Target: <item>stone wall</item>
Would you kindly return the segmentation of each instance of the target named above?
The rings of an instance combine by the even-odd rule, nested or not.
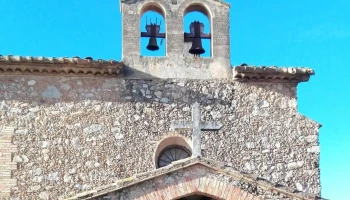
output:
[[[262,84],[242,83],[225,80],[130,80],[111,78],[106,78],[0,75],[0,127],[10,126],[15,127],[13,142],[18,148],[17,158],[18,168],[12,172],[13,179],[18,179],[17,186],[12,188],[13,197],[35,199],[61,198],[140,173],[155,169],[154,152],[158,141],[168,135],[175,134],[169,131],[170,122],[174,120],[191,120],[190,105],[197,101],[201,104],[202,120],[219,120],[224,126],[219,132],[202,132],[202,155],[211,159],[223,162],[239,171],[255,174],[269,180],[315,194],[320,194],[319,167],[318,124],[297,113],[296,83],[280,83]],[[177,133],[190,139],[191,133],[185,131]]]

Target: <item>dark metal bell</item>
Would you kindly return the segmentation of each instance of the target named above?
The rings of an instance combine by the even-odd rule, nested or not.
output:
[[[202,46],[201,38],[193,38],[192,45],[192,46],[189,51],[190,54],[194,54],[197,55],[205,53],[205,51]]]
[[[151,51],[155,51],[159,49],[159,46],[157,45],[157,41],[156,37],[150,37],[149,42],[149,43],[146,48]]]

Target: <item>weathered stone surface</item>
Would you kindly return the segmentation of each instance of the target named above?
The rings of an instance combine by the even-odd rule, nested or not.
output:
[[[136,173],[145,172],[156,168],[153,155],[157,147],[152,141],[158,141],[174,132],[169,131],[171,122],[180,120],[191,121],[191,105],[195,102],[200,102],[201,121],[221,121],[222,127],[218,132],[206,131],[201,132],[201,150],[202,156],[223,162],[240,171],[253,174],[295,188],[298,181],[306,190],[317,195],[320,191],[319,172],[319,164],[318,124],[298,114],[296,105],[287,103],[296,98],[295,83],[276,83],[272,84],[244,83],[227,80],[151,80],[153,81],[96,78],[69,78],[34,76],[11,77],[0,76],[1,104],[4,109],[0,109],[1,114],[0,127],[4,127],[10,124],[17,124],[13,140],[18,149],[20,168],[13,171],[13,177],[18,180],[18,189],[13,191],[14,198],[40,199],[39,194],[47,192],[51,198],[56,197],[62,198],[87,188],[92,188],[131,176]],[[47,85],[54,86],[60,90],[60,95],[54,96],[59,98],[44,98],[40,95],[31,97],[32,92],[41,94],[48,89]],[[191,141],[191,131],[184,130],[176,132]],[[37,81],[32,90],[26,88],[30,80]],[[151,97],[144,96],[141,90],[149,91]],[[69,85],[68,91],[60,88],[62,84]],[[160,99],[154,93],[158,91],[162,91]],[[89,176],[91,172],[97,172],[92,180]],[[168,98],[167,102],[160,102],[162,98]],[[23,191],[33,191],[24,196]],[[40,176],[36,169],[41,168]]]
[[[61,94],[58,89],[54,86],[48,86],[46,90],[42,92],[42,97],[49,98],[53,98],[57,99],[60,98]]]
[[[307,152],[315,153],[319,153],[320,151],[320,150],[319,146],[314,146],[309,148],[308,147]]]
[[[59,172],[55,172],[48,174],[47,180],[52,181],[58,181],[60,179],[59,174]]]
[[[19,155],[15,155],[17,156],[14,156],[13,161],[14,162],[23,162],[23,160]]]
[[[29,87],[30,86],[35,85],[36,81],[35,80],[31,80],[29,81],[28,82]]]
[[[43,200],[47,200],[51,198],[49,198],[49,193],[47,192],[42,192],[39,194],[39,198]]]
[[[15,133],[18,134],[27,134],[28,132],[28,130],[26,129],[19,129],[21,130],[16,130]]]
[[[99,124],[94,124],[90,126],[83,129],[84,133],[89,134],[98,132],[103,130],[103,125]]]

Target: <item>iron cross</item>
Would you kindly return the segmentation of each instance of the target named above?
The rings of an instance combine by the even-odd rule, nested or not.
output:
[[[173,130],[180,129],[185,130],[192,129],[192,145],[193,151],[192,155],[195,157],[201,156],[201,136],[200,138],[201,131],[212,130],[219,130],[222,126],[220,122],[216,121],[201,121],[200,105],[197,102],[192,105],[192,121],[175,121],[171,123],[170,128]]]

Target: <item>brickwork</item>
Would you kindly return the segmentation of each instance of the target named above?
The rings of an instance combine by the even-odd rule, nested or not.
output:
[[[212,197],[212,198],[226,200],[262,200],[258,197],[255,197],[251,194],[234,186],[206,177],[203,177],[198,179],[189,179],[185,182],[155,190],[136,199],[137,200],[147,200],[149,199],[156,200],[177,199],[195,194],[200,194]]]
[[[0,132],[0,199],[6,199],[10,197],[11,192],[11,188],[17,185],[17,179],[13,178],[12,175],[12,170],[16,170],[17,168],[17,163],[13,161],[13,156],[17,151],[17,145],[13,145],[12,139],[14,132],[14,128],[12,127],[4,127]]]

